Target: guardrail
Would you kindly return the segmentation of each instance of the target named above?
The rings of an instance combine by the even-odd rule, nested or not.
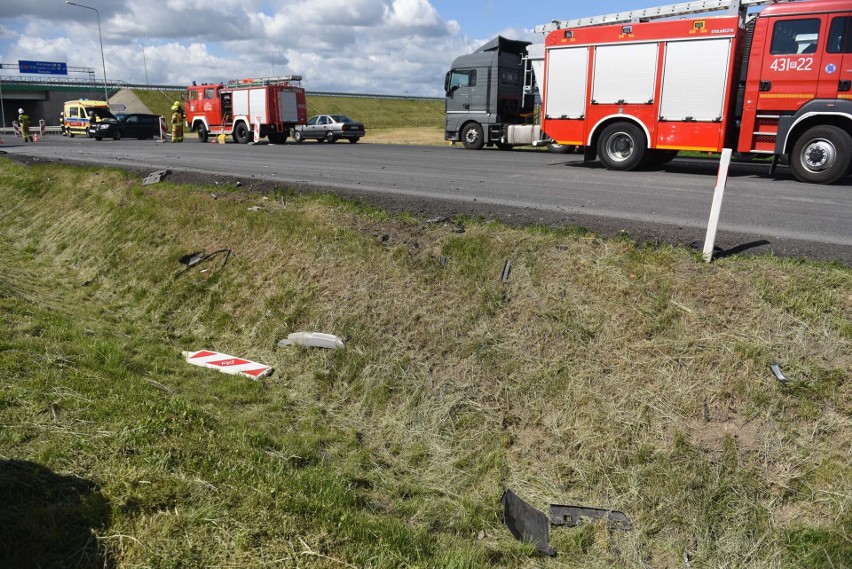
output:
[[[38,86],[59,86],[93,88],[103,89],[103,83],[67,78],[49,78],[39,79],[11,76],[0,76],[0,82],[7,84],[24,84]],[[434,97],[407,95],[379,94],[375,93],[316,91],[306,90],[307,96],[321,96],[351,98],[389,99],[402,100],[416,100],[433,101],[444,100],[440,97]],[[107,81],[107,88],[112,91],[125,88],[131,89],[169,91],[184,91],[187,85],[168,85],[133,83],[121,81]]]

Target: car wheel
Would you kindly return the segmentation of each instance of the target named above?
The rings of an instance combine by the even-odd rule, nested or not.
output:
[[[68,137],[73,138],[74,138],[75,135],[69,130],[68,133]]]
[[[617,122],[606,127],[599,138],[597,151],[600,160],[607,169],[625,171],[633,170],[641,165],[646,153],[646,141],[644,133],[639,127],[634,124],[626,122]]]
[[[204,143],[208,141],[209,134],[207,128],[202,122],[197,129],[197,134],[199,142]]]
[[[805,132],[795,143],[789,160],[791,171],[797,180],[807,183],[832,184],[846,176],[849,171],[852,158],[852,137],[845,131],[838,127],[830,125],[820,125],[812,128]]]
[[[349,138],[349,142],[353,144],[357,143],[360,139],[359,137]]]
[[[334,134],[332,132],[328,132],[326,135],[326,141],[329,143],[334,143],[336,142],[336,138]]]
[[[95,137],[94,137],[96,141],[102,141],[103,137],[97,136]]]
[[[121,139],[122,135],[121,131],[120,130],[116,130],[113,134],[113,139],[117,141]]]
[[[463,128],[461,137],[463,144],[466,149],[477,150],[481,149],[484,144],[483,132],[481,126],[476,123],[470,123]]]
[[[302,133],[300,131],[296,130],[297,131],[294,131],[293,137],[296,143],[302,143],[304,140]]]
[[[248,128],[244,122],[240,122],[235,128],[233,136],[236,143],[245,144],[249,142],[249,132]]]

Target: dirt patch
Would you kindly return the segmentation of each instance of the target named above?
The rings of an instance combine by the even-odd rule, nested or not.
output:
[[[732,437],[740,450],[749,451],[757,451],[761,446],[761,424],[755,420],[746,421],[735,417],[727,418],[723,420],[705,420],[697,421],[690,425],[690,442],[695,446],[716,452],[721,452],[724,448],[726,437]]]

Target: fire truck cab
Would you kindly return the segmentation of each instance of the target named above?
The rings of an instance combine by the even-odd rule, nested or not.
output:
[[[187,88],[186,97],[187,127],[198,133],[199,142],[207,142],[209,135],[231,135],[235,142],[243,144],[250,142],[253,133],[259,130],[258,137],[267,137],[272,144],[284,144],[293,126],[306,123],[307,109],[304,90],[299,84],[301,76],[286,76],[273,78],[235,80],[228,83],[193,85]]]

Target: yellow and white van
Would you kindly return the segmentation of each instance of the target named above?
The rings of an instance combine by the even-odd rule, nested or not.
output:
[[[78,99],[64,102],[64,115],[63,128],[64,132],[67,136],[72,137],[76,134],[87,135],[87,129],[89,125],[91,115],[95,116],[96,120],[113,117],[107,102],[103,101],[83,99]]]

